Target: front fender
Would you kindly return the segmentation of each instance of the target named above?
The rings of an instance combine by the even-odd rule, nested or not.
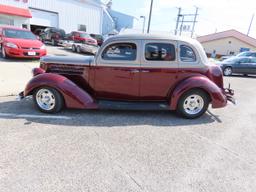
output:
[[[214,108],[220,108],[226,106],[227,102],[227,98],[223,90],[216,85],[216,84],[206,77],[202,76],[195,76],[186,79],[182,81],[182,82],[178,84],[171,94],[170,105],[171,110],[175,110],[177,109],[177,105],[181,96],[186,92],[192,89],[201,89],[205,91],[210,97],[213,109]]]
[[[65,103],[66,107],[70,108],[85,109],[94,109],[98,107],[95,103],[93,98],[86,92],[79,87],[74,83],[65,77],[61,75],[50,73],[42,73],[32,78],[28,83],[26,87],[24,92],[24,96],[27,96],[32,95],[34,90],[40,87],[45,86],[51,87],[57,89],[62,95],[65,101]]]

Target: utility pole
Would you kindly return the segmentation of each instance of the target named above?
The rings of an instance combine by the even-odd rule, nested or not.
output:
[[[145,23],[146,17],[145,16],[141,16],[139,17],[143,19],[143,28],[142,32],[144,35],[145,31]]]
[[[178,8],[178,13],[176,23],[175,31],[175,35],[177,35],[178,29],[179,24],[181,15],[181,7]]]
[[[185,15],[182,15],[182,19],[180,27],[180,34],[179,35],[181,36],[183,30],[184,16]]]
[[[251,29],[251,26],[253,22],[254,18],[254,14],[253,13],[250,24],[248,30],[247,35],[248,37]]]
[[[196,7],[196,10],[193,23],[192,28],[191,34],[191,38],[192,38],[194,33],[195,25],[197,21],[196,21],[198,14],[198,7]]]
[[[153,4],[153,0],[151,0],[150,10],[149,17],[148,26],[147,33],[151,32],[150,31],[151,20],[152,12]]]

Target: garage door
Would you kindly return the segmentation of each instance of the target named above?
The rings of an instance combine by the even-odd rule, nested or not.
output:
[[[33,25],[43,26],[50,27],[58,27],[58,23],[59,18],[58,17],[58,13],[56,13],[40,10],[35,9],[31,8],[30,9],[32,15],[32,19],[30,20],[30,24]]]

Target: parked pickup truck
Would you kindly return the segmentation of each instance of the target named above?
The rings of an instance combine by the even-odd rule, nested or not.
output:
[[[228,100],[234,102],[233,96],[235,92],[229,88],[224,89],[222,72],[219,66],[209,63],[203,48],[196,40],[167,36],[168,37],[149,35],[118,35],[112,37],[105,41],[95,57],[91,56],[79,57],[45,57],[41,59],[40,67],[33,70],[34,77],[30,80],[25,89],[19,96],[22,98],[33,95],[34,101],[39,110],[46,113],[55,113],[60,111],[63,107],[81,109],[106,109],[159,110],[175,110],[177,113],[186,118],[196,118],[204,114],[208,108],[209,104],[214,108],[226,107]]]

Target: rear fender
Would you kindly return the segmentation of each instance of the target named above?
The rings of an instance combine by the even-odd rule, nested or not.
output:
[[[186,79],[179,83],[176,87],[172,92],[170,98],[170,106],[171,110],[176,110],[180,97],[186,92],[192,89],[200,89],[206,92],[210,96],[210,100],[213,108],[218,108],[226,106],[227,102],[227,99],[223,90],[216,85],[216,84],[206,77],[202,76],[195,76]]]
[[[97,104],[95,104],[94,99],[86,92],[79,87],[74,83],[65,77],[61,75],[50,73],[42,73],[32,78],[28,83],[26,87],[24,92],[24,96],[27,96],[32,95],[34,90],[40,87],[45,86],[51,87],[57,89],[62,95],[65,101],[65,104],[67,108],[88,109],[93,109],[97,108]]]

